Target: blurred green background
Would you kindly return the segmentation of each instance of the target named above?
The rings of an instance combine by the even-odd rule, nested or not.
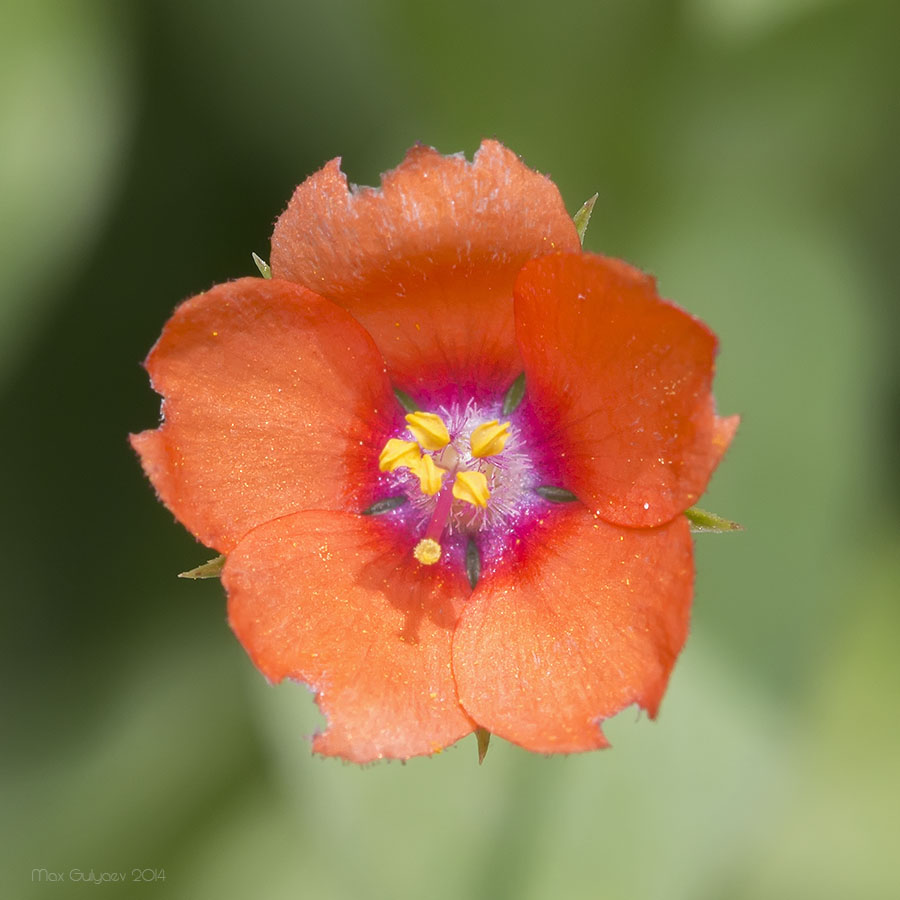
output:
[[[666,898],[894,898],[900,895],[896,810],[900,794],[900,544],[897,200],[900,196],[899,5],[888,0],[576,0],[424,4],[413,0],[258,1],[252,5],[221,0],[5,0],[0,9],[0,362],[3,604],[0,895],[11,898],[89,893],[196,898]],[[698,536],[694,627],[656,724],[626,712],[606,727],[614,749],[580,757],[542,759],[496,740],[480,769],[471,737],[437,758],[359,768],[311,757],[304,739],[319,719],[302,686],[267,687],[227,629],[220,585],[173,578],[209,556],[153,498],[125,437],[158,421],[158,403],[139,364],[177,302],[217,282],[253,272],[250,250],[267,255],[270,230],[296,183],[337,154],[353,182],[375,184],[415,140],[468,154],[493,135],[556,180],[570,209],[600,192],[586,245],[655,272],[663,292],[705,319],[721,336],[717,393],[721,412],[743,414],[743,428],[703,505],[746,524],[742,536]],[[94,873],[164,868],[165,883],[81,888],[68,879],[71,868]],[[67,873],[64,884],[36,883],[32,868]]]

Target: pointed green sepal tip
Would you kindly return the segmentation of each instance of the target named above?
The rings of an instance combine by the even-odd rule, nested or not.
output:
[[[270,265],[254,252],[251,253],[252,257],[262,277],[266,279],[271,279],[272,274]]]
[[[736,522],[724,518],[713,513],[693,507],[685,512],[690,524],[691,531],[695,533],[723,533],[739,531],[743,531],[743,526]]]
[[[483,764],[486,755],[490,744],[491,734],[488,730],[479,727],[475,729],[475,734],[477,742],[478,759],[479,765]]]
[[[402,494],[397,496],[389,497],[377,501],[361,512],[362,515],[371,516],[380,515],[398,508],[406,503],[408,498]]]
[[[595,204],[598,198],[598,194],[596,193],[586,201],[572,218],[580,241],[583,247],[585,235],[592,213]]]
[[[523,372],[514,380],[504,397],[501,409],[501,416],[508,416],[516,410],[523,400],[525,393],[525,374]]]
[[[573,493],[563,488],[551,485],[542,485],[535,488],[535,492],[544,499],[554,503],[568,503],[577,501],[577,496]]]
[[[420,410],[420,407],[412,397],[401,389],[394,387],[393,390],[395,397],[402,408],[408,412],[416,412]]]
[[[184,572],[178,574],[178,578],[197,579],[202,579],[219,577],[226,561],[226,555],[220,555],[199,566]]]

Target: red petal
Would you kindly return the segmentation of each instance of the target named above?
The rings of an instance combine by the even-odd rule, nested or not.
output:
[[[516,286],[517,335],[525,365],[528,392],[546,432],[549,446],[558,458],[567,487],[606,520],[628,526],[653,526],[669,521],[692,505],[701,495],[737,423],[716,419],[711,389],[717,340],[705,325],[657,296],[653,279],[619,261],[585,254],[547,257],[525,265]]]
[[[295,284],[248,278],[219,286],[180,305],[145,363],[156,391],[163,395],[164,422],[159,429],[131,436],[146,472],[169,509],[205,544],[227,553],[248,530],[275,517],[307,507],[362,509],[371,503],[379,453],[396,407],[378,350],[359,324],[341,308]]]
[[[460,601],[468,593],[461,576],[442,566],[424,567],[414,561],[410,548],[398,543],[388,524],[345,513],[312,511],[286,517],[254,529],[229,556],[222,578],[229,595],[230,624],[258,668],[272,681],[290,678],[307,682],[317,693],[317,702],[329,721],[328,730],[314,738],[314,752],[365,762],[384,757],[401,758],[434,753],[472,731],[473,725],[459,705],[450,667],[451,637]]]
[[[714,431],[713,442],[717,456],[716,461],[716,466],[720,461],[729,447],[736,433],[740,423],[740,415],[731,415],[733,416],[723,417],[716,416]]]
[[[453,642],[454,672],[462,706],[481,727],[535,752],[576,752],[607,746],[599,722],[636,702],[655,716],[674,662],[687,636],[693,579],[692,548],[687,520],[683,517],[655,530],[633,530],[607,524],[582,507],[555,511],[546,516],[542,534],[532,534],[523,557],[506,565],[481,582],[466,605]]]
[[[514,335],[511,297],[516,274],[527,259],[552,251],[580,249],[577,232],[552,181],[527,168],[516,155],[495,141],[485,141],[470,164],[460,155],[446,157],[427,147],[415,146],[398,168],[384,175],[381,190],[349,188],[336,158],[299,186],[273,233],[271,261],[274,276],[302,283],[350,310],[370,332],[387,360],[394,382],[410,391],[448,383],[503,391],[521,370]]]

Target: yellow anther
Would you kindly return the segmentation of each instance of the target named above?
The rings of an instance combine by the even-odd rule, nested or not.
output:
[[[501,425],[497,419],[477,426],[472,432],[470,442],[472,455],[476,457],[486,457],[498,454],[503,450],[510,434],[510,423],[506,422]]]
[[[431,456],[425,454],[418,462],[410,466],[410,470],[419,478],[421,491],[428,496],[436,494],[440,489],[445,471],[436,466]]]
[[[418,542],[413,551],[415,559],[420,563],[424,565],[432,565],[438,562],[441,556],[441,547],[438,542],[430,538],[424,538]]]
[[[454,498],[482,508],[486,508],[490,493],[487,486],[487,480],[484,474],[474,471],[464,471],[457,473],[452,489],[452,494]]]
[[[398,468],[415,466],[421,458],[421,452],[419,447],[415,442],[393,439],[388,440],[379,457],[379,471],[393,471]]]
[[[406,415],[405,419],[408,424],[408,428],[423,449],[434,451],[444,447],[451,441],[446,427],[440,417],[432,413],[418,411]]]

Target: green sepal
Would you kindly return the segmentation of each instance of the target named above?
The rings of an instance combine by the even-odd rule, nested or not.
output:
[[[202,579],[219,577],[226,561],[226,555],[220,555],[192,569],[178,574],[178,578],[197,579]]]
[[[465,559],[465,567],[468,580],[472,589],[475,589],[480,578],[481,568],[481,561],[479,549],[475,541],[470,537],[467,544]]]
[[[420,407],[412,397],[402,390],[396,387],[393,387],[393,392],[401,407],[408,412],[413,413],[419,411]]]
[[[523,372],[514,380],[504,397],[501,409],[501,416],[508,416],[516,410],[523,400],[525,393],[525,374]]]
[[[366,509],[362,511],[362,515],[370,516],[383,514],[404,505],[408,499],[405,495],[396,496],[384,498],[374,503]]]
[[[479,765],[483,764],[486,755],[488,751],[491,737],[491,732],[483,728],[479,727],[475,729],[475,734],[477,742],[478,758]]]
[[[578,501],[577,495],[563,488],[550,485],[543,485],[535,488],[535,492],[544,499],[554,503],[568,503]]]
[[[272,274],[270,265],[254,252],[251,253],[252,257],[262,277],[266,279],[271,279]]]
[[[690,524],[690,530],[694,533],[724,533],[744,530],[743,526],[736,522],[724,518],[713,513],[693,507],[685,512]]]
[[[572,218],[580,241],[583,247],[585,235],[592,213],[595,204],[598,198],[598,194],[596,193],[586,201]]]

